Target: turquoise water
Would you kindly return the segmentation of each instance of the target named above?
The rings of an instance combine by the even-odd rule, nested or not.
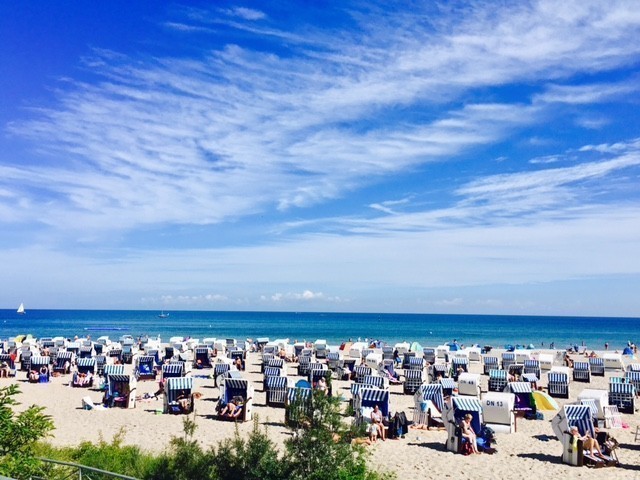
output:
[[[640,342],[640,318],[461,315],[415,314],[321,313],[266,312],[213,312],[171,311],[168,318],[158,318],[158,311],[68,310],[28,310],[26,315],[18,315],[15,310],[0,310],[0,339],[30,333],[37,337],[53,336],[80,337],[90,335],[94,338],[104,335],[116,340],[123,334],[161,336],[164,341],[173,336],[232,338],[251,338],[262,337],[307,340],[325,339],[331,344],[361,338],[378,339],[391,343],[402,341],[417,341],[426,346],[433,346],[456,339],[459,343],[501,346],[508,344],[530,344],[547,346],[553,341],[556,348],[583,343],[589,348],[602,349],[607,341],[611,349],[624,347],[628,341]]]

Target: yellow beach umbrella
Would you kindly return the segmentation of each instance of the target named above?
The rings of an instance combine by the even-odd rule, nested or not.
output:
[[[559,410],[559,406],[553,398],[543,391],[536,390],[532,392],[538,411],[539,410],[548,411],[552,411]]]

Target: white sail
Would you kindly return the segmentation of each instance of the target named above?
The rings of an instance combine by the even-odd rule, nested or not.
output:
[[[20,314],[25,314],[25,310],[24,305],[25,304],[21,303],[17,310],[17,313]]]

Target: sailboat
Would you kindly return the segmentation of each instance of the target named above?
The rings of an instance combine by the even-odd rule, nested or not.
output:
[[[25,304],[21,303],[17,310],[17,313],[21,315],[24,315],[26,313],[25,310],[24,305]]]
[[[163,309],[161,313],[161,314],[158,315],[159,318],[167,318],[169,317],[169,313],[165,313]]]

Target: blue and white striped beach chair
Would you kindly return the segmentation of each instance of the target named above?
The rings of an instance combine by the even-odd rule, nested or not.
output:
[[[393,347],[387,346],[383,347],[382,346],[383,360],[393,359],[393,351],[394,351]]]
[[[94,375],[96,372],[96,363],[97,363],[95,358],[78,358],[76,361],[77,370],[79,373],[88,375],[89,374]]]
[[[340,354],[336,352],[329,352],[326,357],[327,365],[329,369],[333,371],[337,370],[339,364],[340,358]]]
[[[364,423],[370,422],[371,416],[371,412],[376,404],[378,406],[383,418],[388,419],[390,406],[390,394],[388,390],[383,390],[375,388],[363,388],[358,391],[356,400],[355,401],[356,408],[355,409],[355,424],[360,425]]]
[[[503,353],[502,354],[502,368],[506,371],[508,371],[510,365],[515,364],[516,362],[516,358],[515,353],[511,352],[505,352]]]
[[[50,380],[50,356],[32,356],[30,360],[30,370],[38,373],[38,383],[48,383]],[[27,375],[29,382],[35,383],[35,380],[32,380],[30,372]]]
[[[538,379],[541,377],[541,373],[540,362],[535,359],[524,359],[524,365],[523,374],[534,374]]]
[[[423,357],[410,357],[407,369],[410,370],[423,370],[425,361]]]
[[[106,364],[106,356],[102,355],[96,355],[98,356],[94,357],[96,362],[96,375],[101,376],[103,375],[105,366]]]
[[[627,371],[625,374],[625,379],[626,383],[632,384],[635,388],[636,394],[640,394],[640,371]]]
[[[364,365],[359,365],[354,367],[354,381],[357,383],[363,383],[363,380],[365,376],[372,375],[372,368],[368,366]]]
[[[514,411],[519,414],[525,415],[525,416],[533,414],[537,412],[535,401],[532,396],[532,390],[530,382],[509,382],[507,385],[507,391],[515,395]]]
[[[430,368],[430,379],[431,383],[437,382],[439,378],[445,378],[449,377],[449,369],[447,364],[443,363],[434,363]]]
[[[227,363],[217,363],[213,365],[214,373],[214,386],[218,387],[222,385],[223,380],[227,377],[231,369],[231,365]],[[266,370],[267,366],[263,371]]]
[[[388,388],[388,384],[385,385],[385,378],[375,375],[365,375],[362,380],[362,384],[382,389]]]
[[[184,376],[184,366],[182,362],[172,363],[162,364],[162,378],[165,380],[169,378],[175,378]]]
[[[445,397],[452,396],[454,395],[454,391],[457,390],[457,384],[454,379],[450,378],[442,378],[439,382],[443,389],[443,394]]]
[[[275,358],[270,359],[266,365],[270,367],[281,368],[281,369],[285,367],[285,363],[284,359],[279,358],[275,357]]]
[[[136,383],[135,376],[117,373],[107,375],[107,401],[110,407],[134,408],[136,399]],[[118,365],[123,367],[123,365]]]
[[[298,359],[298,375],[301,376],[307,376],[309,373],[310,369],[310,365],[312,362],[312,360],[310,356],[300,356]]]
[[[550,396],[555,397],[565,398],[569,398],[569,379],[567,374],[563,372],[552,372],[548,372],[548,392]]]
[[[266,391],[268,378],[275,377],[284,377],[282,374],[282,369],[274,367],[265,367],[263,378],[263,391]]]
[[[120,364],[116,365],[110,364],[109,365],[105,365],[103,369],[103,376],[108,379],[108,376],[114,374],[124,375],[125,373],[125,369],[124,365]]]
[[[590,383],[591,379],[591,366],[589,362],[575,361],[573,365],[573,380],[577,381]]]
[[[404,369],[408,369],[410,365],[410,360],[411,358],[415,358],[416,354],[416,352],[405,352],[403,355],[402,368]]]
[[[114,348],[114,349],[109,350],[108,355],[112,360],[115,364],[115,362],[119,362],[121,363],[123,359],[123,350],[118,348],[118,349]]]
[[[485,437],[482,427],[483,422],[482,405],[478,399],[474,397],[452,397],[451,407],[446,412],[446,422],[447,434],[446,446],[447,450],[457,453],[462,453],[464,449],[464,445],[468,440],[462,436],[460,424],[465,415],[468,414],[472,415],[471,425],[477,436],[477,447],[481,450],[490,448],[492,439]]]
[[[503,392],[507,384],[507,372],[504,370],[494,369],[489,371],[488,391],[495,392]]]
[[[440,427],[444,426],[444,422],[442,418],[442,413],[444,409],[444,398],[442,384],[427,384],[421,385],[414,395],[414,415],[413,420],[414,424],[423,425],[430,427]]]
[[[350,386],[351,399],[350,400],[351,407],[355,410],[356,405],[355,404],[359,390],[365,388],[373,388],[373,386],[362,383],[351,383]]]
[[[174,414],[187,414],[193,412],[194,408],[193,385],[193,377],[172,377],[167,379],[165,384],[164,407],[164,412]]]
[[[286,377],[278,376],[266,376],[265,380],[266,402],[268,406],[279,407],[285,407],[288,385],[288,380]]]
[[[421,369],[417,370],[405,370],[405,379],[403,385],[403,394],[413,395],[420,387],[424,382],[424,371]]]
[[[92,356],[92,352],[93,350],[91,346],[81,346],[78,352],[78,357],[81,358],[89,358]]]
[[[314,390],[318,385],[318,383],[322,377],[327,380],[331,373],[327,368],[315,368],[310,370],[308,374],[308,380]],[[328,386],[329,382],[327,381],[327,392],[330,396],[332,394],[331,387]],[[326,367],[326,364],[321,366]]]
[[[591,374],[594,376],[605,376],[605,372],[604,359],[602,358],[589,358],[589,363],[591,367]]]
[[[70,366],[73,361],[74,355],[72,352],[62,351],[64,352],[58,352],[55,362],[53,366],[53,371],[61,373],[69,373]]]
[[[202,346],[194,348],[194,355],[193,368],[212,368],[211,361],[211,355],[210,357],[211,350],[206,346]]]
[[[599,422],[598,418],[599,412],[598,404],[596,399],[589,398],[580,399],[580,405],[584,405],[589,407],[590,409],[594,426],[597,427]]]
[[[275,355],[270,353],[264,353],[262,354],[261,373],[264,373],[264,370],[267,365],[268,367],[269,361],[271,361],[274,357],[275,359]]]
[[[287,391],[285,410],[285,424],[290,427],[297,428],[308,421],[313,413],[313,390],[309,388],[289,387]]]
[[[157,372],[155,368],[155,357],[148,355],[141,355],[136,358],[134,374],[135,373],[137,380],[155,380],[156,378]]]
[[[430,365],[435,363],[436,359],[436,350],[433,348],[423,348],[423,357],[426,363]]]
[[[464,372],[468,372],[469,362],[468,358],[460,357],[453,357],[451,361],[452,366],[451,371],[452,369],[452,378],[457,381],[459,374]]]
[[[221,389],[219,404],[217,408],[220,412],[222,404],[226,405],[231,401],[235,399],[242,405],[242,410],[238,417],[233,418],[233,420],[240,421],[246,421],[251,420],[252,416],[253,398],[253,388],[248,380],[240,378],[225,378],[222,384]],[[221,419],[230,419],[228,418],[218,417]]]
[[[523,373],[521,380],[522,381],[530,383],[531,386],[533,390],[537,390],[537,384],[540,379],[533,373]]]
[[[619,411],[623,413],[634,414],[635,412],[635,398],[636,394],[635,385],[628,383],[613,383],[609,382],[609,405],[617,406]]]
[[[500,369],[498,357],[492,356],[486,356],[484,357],[483,358],[483,372],[485,375],[489,375],[489,371],[492,370],[496,370]]]

